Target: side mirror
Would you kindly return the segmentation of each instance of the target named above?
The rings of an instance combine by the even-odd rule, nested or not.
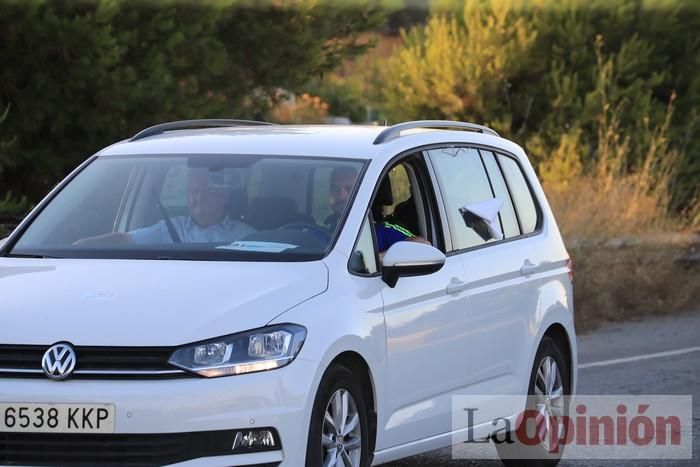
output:
[[[400,276],[418,276],[431,274],[440,270],[446,261],[445,255],[439,250],[429,245],[421,243],[409,241],[400,241],[391,246],[385,253],[382,260],[382,266],[383,268],[382,277],[385,283],[390,287],[394,288]]]
[[[459,209],[466,225],[473,230],[485,241],[493,239],[500,240],[504,238],[504,236],[499,223],[498,214],[504,203],[501,199],[496,198],[484,201],[467,205]]]

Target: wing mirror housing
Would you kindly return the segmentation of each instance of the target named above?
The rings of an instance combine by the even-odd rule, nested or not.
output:
[[[439,250],[430,245],[409,241],[400,241],[391,246],[385,253],[382,260],[382,278],[389,287],[395,287],[399,277],[418,276],[431,274],[440,270],[443,266],[446,260],[445,255]]]

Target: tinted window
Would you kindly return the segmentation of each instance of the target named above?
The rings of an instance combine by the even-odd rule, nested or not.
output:
[[[31,225],[20,241],[27,238],[34,244],[58,243],[69,244],[83,237],[98,235],[113,230],[116,217],[134,168],[124,164],[98,164],[99,160],[94,162],[78,176],[80,183],[72,183],[62,191]],[[83,176],[85,172],[90,172],[91,176]]]
[[[319,225],[323,225],[327,224],[326,220],[333,214],[333,211],[328,193],[331,188],[331,176],[334,169],[330,167],[321,167],[314,170],[312,185],[314,195],[311,200],[312,206],[312,214],[315,220]]]
[[[512,201],[502,174],[499,168],[493,153],[489,151],[480,150],[485,165],[496,197],[504,201],[503,206],[499,214],[503,231],[505,238],[508,238],[520,235],[520,230]]]
[[[459,210],[464,206],[489,200],[494,198],[484,166],[477,150],[472,148],[446,148],[428,151],[436,172],[439,185],[444,201],[453,243],[453,249],[459,250],[487,243],[475,230],[467,226]]]
[[[321,158],[294,158],[236,155],[107,157],[96,159],[63,188],[38,216],[19,239],[10,254],[68,257],[116,258],[229,259],[251,260],[262,259],[286,260],[321,258],[325,252],[346,210],[348,199],[335,202],[338,220],[329,227],[318,222],[329,210],[314,198],[330,200],[329,175],[335,171],[352,172],[353,176],[347,191],[352,194],[363,165],[362,161]],[[314,184],[314,171],[326,174],[323,185]]]
[[[499,154],[498,158],[507,182],[515,204],[524,234],[532,233],[537,228],[537,211],[530,191],[523,174],[517,162],[512,158]]]

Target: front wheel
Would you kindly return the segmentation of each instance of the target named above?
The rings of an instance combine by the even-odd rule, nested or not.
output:
[[[336,365],[329,368],[323,378],[314,402],[307,445],[306,467],[370,467],[370,458],[368,438],[369,433],[367,412],[362,390],[353,374],[345,366]]]
[[[559,442],[566,438],[566,426],[563,422],[564,417],[568,416],[568,400],[566,396],[570,395],[570,386],[568,365],[556,343],[552,338],[545,336],[539,346],[530,379],[526,410],[535,416],[530,418],[534,423],[534,438],[538,442],[524,444],[515,432],[509,434],[502,440],[497,436],[493,439],[500,458],[506,467],[555,467],[563,454],[564,444]]]

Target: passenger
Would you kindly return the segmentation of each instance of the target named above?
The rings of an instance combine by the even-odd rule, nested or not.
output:
[[[352,167],[335,167],[331,173],[330,180],[329,194],[332,213],[326,219],[324,223],[332,233],[335,230],[345,207],[348,202],[354,188],[358,173],[356,169]]]
[[[334,231],[353,190],[358,174],[355,168],[349,167],[338,167],[331,172],[330,181],[330,202],[333,212],[326,218],[325,223],[331,231]],[[407,229],[398,225],[383,221],[379,221],[378,223],[376,219],[374,224],[378,250],[381,255],[390,247],[395,243],[401,241],[412,241],[421,243],[430,244],[427,240],[422,237],[415,235]]]

